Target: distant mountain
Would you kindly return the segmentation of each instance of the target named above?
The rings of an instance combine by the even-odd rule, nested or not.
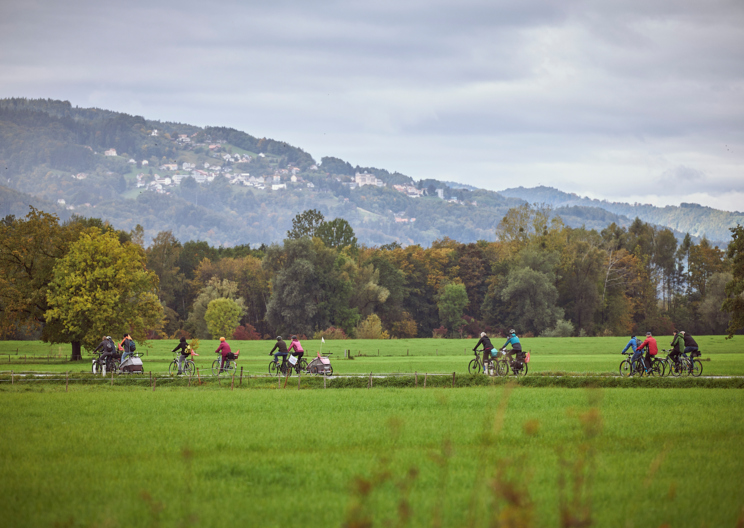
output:
[[[509,189],[498,193],[455,182],[424,179],[416,181],[406,175],[373,167],[355,167],[340,158],[325,157],[318,161],[302,149],[277,140],[256,137],[234,129],[155,121],[102,109],[73,107],[68,101],[17,99],[0,99],[0,213],[24,216],[30,204],[65,219],[74,214],[108,220],[116,229],[130,230],[142,224],[147,240],[168,229],[180,240],[204,240],[213,245],[261,244],[281,241],[291,227],[292,217],[307,209],[318,209],[329,219],[341,217],[350,222],[362,244],[375,245],[391,243],[428,245],[446,236],[464,243],[495,239],[495,229],[509,208],[526,203],[549,203],[568,226],[602,229],[613,222],[626,227],[637,216],[648,222],[724,242],[730,239],[727,228],[744,221],[744,216],[690,204],[665,208],[591,200],[545,187]]]
[[[696,204],[682,203],[678,206],[657,207],[649,204],[632,204],[592,199],[561,191],[550,187],[541,186],[533,188],[520,187],[507,189],[498,192],[504,196],[522,199],[530,203],[546,203],[556,208],[577,207],[598,208],[629,219],[639,218],[646,222],[667,227],[680,233],[689,233],[696,237],[706,236],[710,241],[727,244],[731,237],[729,229],[739,224],[744,225],[744,213],[723,211]]]

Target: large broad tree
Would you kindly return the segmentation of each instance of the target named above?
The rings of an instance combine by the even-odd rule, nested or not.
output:
[[[136,340],[144,341],[149,330],[158,329],[162,322],[163,311],[157,295],[158,279],[154,273],[145,269],[146,257],[141,247],[128,242],[122,244],[116,234],[93,227],[82,232],[78,240],[71,244],[66,255],[56,262],[47,295],[49,309],[46,313],[47,324],[44,340],[54,343],[72,343],[72,360],[81,359],[81,346],[92,351],[105,335],[118,336],[128,332]]]
[[[323,221],[317,229],[316,234],[324,243],[327,247],[336,248],[349,248],[350,252],[355,252],[358,248],[358,243],[353,229],[347,221],[341,218],[338,218],[331,221]]]

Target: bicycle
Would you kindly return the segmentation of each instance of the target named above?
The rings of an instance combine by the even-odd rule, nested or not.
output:
[[[690,353],[689,364],[689,373],[694,377],[698,377],[702,374],[703,370],[703,366],[701,361],[696,358],[701,356],[701,351],[698,349],[697,351],[693,351]]]
[[[668,374],[674,377],[677,377],[689,374],[689,359],[683,352],[678,356],[676,360],[671,357],[672,349],[662,349],[663,352],[667,352],[667,356],[659,361],[664,365],[664,370],[662,376]]]
[[[280,364],[273,360],[270,361],[268,369],[269,374],[273,376],[277,376],[281,374],[282,376],[291,375],[292,368],[287,360],[287,356],[282,356],[282,360]]]
[[[308,373],[308,363],[303,356],[292,365],[291,359],[289,360],[290,368],[294,370],[299,375],[301,372]],[[290,354],[292,358],[295,358],[294,354]]]
[[[508,372],[508,368],[503,360],[497,359],[492,359],[486,356],[487,350],[474,350],[475,358],[470,361],[468,367],[468,372],[471,374],[477,374],[484,373],[490,376],[496,375],[500,376],[504,375]],[[484,352],[484,359],[481,359],[479,352]]]
[[[526,376],[528,372],[528,364],[524,361],[518,361],[514,359],[514,349],[511,349],[507,352],[505,348],[499,349],[502,354],[502,357],[496,360],[498,372],[498,375],[509,375],[509,368],[515,376]]]
[[[234,356],[231,360],[229,357],[224,359],[224,365],[221,365],[222,361],[221,357],[216,359],[212,364],[212,373],[214,376],[218,376],[223,373],[229,376],[234,375],[237,369],[237,364],[238,354],[234,354]]]
[[[196,372],[195,362],[191,358],[191,354],[183,361],[182,370],[183,375],[191,376]],[[178,365],[178,357],[175,357],[169,365],[169,375],[178,375],[179,368]]]
[[[102,359],[102,353],[99,353],[97,357],[92,360],[91,369],[92,374],[100,373],[104,374],[112,372],[116,373],[119,369],[121,356],[117,355],[110,356],[106,356],[105,365]]]
[[[651,366],[647,368],[644,358],[641,357],[634,361],[630,361],[633,354],[633,352],[622,352],[623,355],[628,356],[621,363],[619,369],[620,376],[625,377],[629,377],[635,374],[641,376],[645,375],[654,376],[663,376],[663,365],[662,361],[655,358],[651,358]]]

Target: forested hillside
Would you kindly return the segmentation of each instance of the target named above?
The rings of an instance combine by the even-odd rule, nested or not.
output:
[[[376,245],[391,243],[429,245],[445,237],[463,242],[495,241],[497,225],[509,208],[526,203],[549,203],[567,226],[601,230],[612,223],[627,228],[636,216],[659,226],[670,226],[680,240],[686,231],[724,242],[731,236],[727,229],[742,216],[692,205],[665,209],[588,200],[547,188],[510,190],[499,193],[432,179],[414,180],[408,176],[378,168],[354,166],[339,158],[327,157],[317,161],[301,149],[282,142],[223,127],[197,127],[186,124],[161,122],[96,108],[78,108],[65,101],[16,99],[0,99],[0,160],[3,172],[0,206],[6,214],[24,215],[24,205],[43,205],[43,210],[56,212],[62,220],[73,214],[104,219],[118,229],[129,231],[141,224],[147,242],[166,229],[180,240],[203,240],[216,246],[269,244],[283,239],[295,214],[314,207],[327,218],[344,218],[352,225],[361,244]]]
[[[744,225],[744,213],[723,211],[696,204],[682,203],[678,206],[657,207],[649,204],[632,204],[591,199],[563,192],[557,189],[542,186],[534,188],[517,187],[500,191],[502,195],[521,199],[531,203],[544,203],[557,208],[578,207],[585,209],[600,209],[631,219],[637,217],[646,222],[664,226],[680,233],[689,233],[695,237],[705,237],[714,242],[723,245],[730,239],[731,233],[730,229],[739,224]]]

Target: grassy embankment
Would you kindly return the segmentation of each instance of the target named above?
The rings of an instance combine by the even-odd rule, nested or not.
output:
[[[410,526],[487,526],[496,515],[531,516],[533,523],[514,526],[559,526],[561,512],[590,516],[596,526],[735,526],[744,498],[744,459],[739,452],[744,430],[744,392],[735,390],[579,390],[516,388],[467,388],[459,390],[225,391],[212,386],[193,390],[72,386],[67,394],[61,385],[8,386],[0,385],[0,468],[0,517],[7,526],[337,526],[346,521],[398,522],[410,506]],[[584,479],[575,496],[573,482]]]
[[[387,373],[466,373],[468,363],[473,356],[471,350],[477,340],[439,339],[412,339],[408,340],[355,340],[327,341],[323,346],[324,354],[330,352],[335,374]],[[628,339],[618,337],[588,338],[541,338],[523,339],[525,350],[531,350],[530,373],[615,374],[623,357],[619,354]],[[29,370],[86,372],[90,367],[91,354],[84,354],[86,360],[80,363],[69,363],[70,346],[48,345],[40,342],[2,341],[0,345],[0,371],[24,371]],[[744,353],[741,335],[727,341],[722,335],[696,337],[703,354],[704,375],[744,375]],[[273,341],[230,341],[232,348],[241,351],[239,365],[253,375],[266,373]],[[139,351],[147,354],[143,359],[147,371],[165,373],[173,356],[170,351],[176,344],[176,340],[162,340],[139,345]],[[209,372],[218,341],[206,340],[201,343],[200,356],[194,358],[201,372]],[[303,343],[309,357],[320,349],[321,342],[309,340]],[[662,347],[668,347],[669,337],[663,337],[658,340]],[[344,360],[344,350],[350,350],[354,360]],[[502,344],[501,339],[493,341],[498,347]]]

